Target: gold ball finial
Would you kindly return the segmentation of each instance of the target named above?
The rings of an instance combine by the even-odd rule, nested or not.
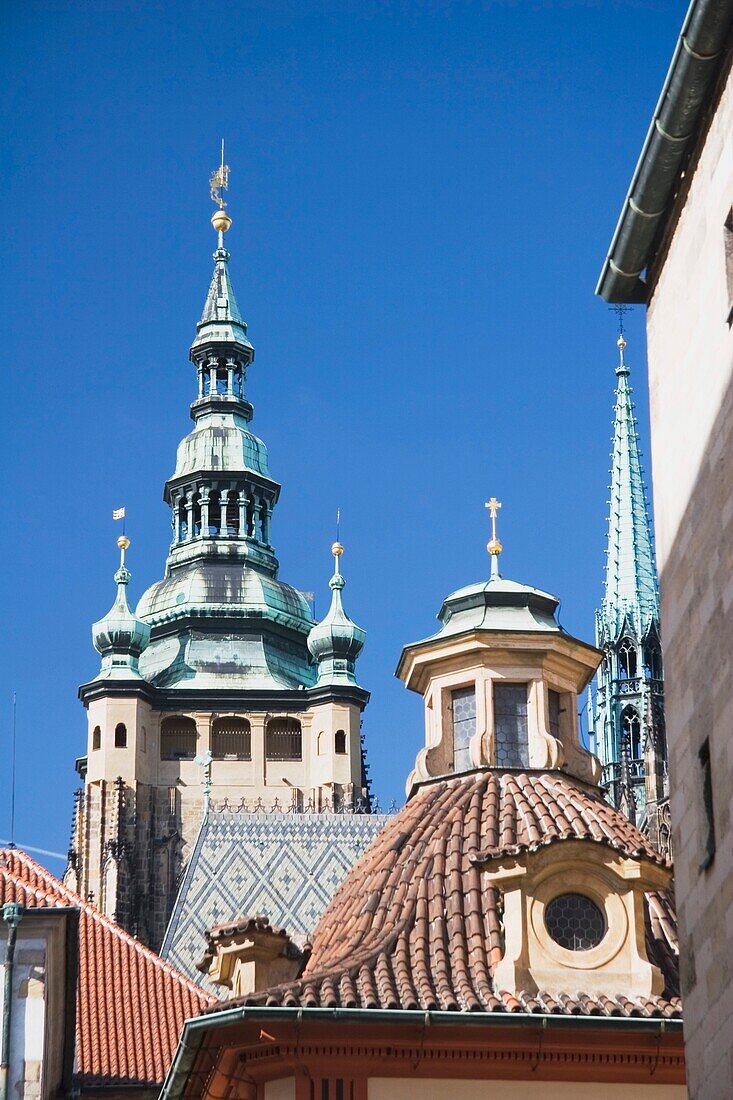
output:
[[[216,231],[224,233],[228,231],[232,224],[232,219],[224,209],[217,209],[211,218],[212,225]]]
[[[331,551],[334,556],[338,558],[343,555],[344,549],[343,545],[338,541],[337,541],[332,544]]]
[[[125,535],[121,535],[117,540],[117,546],[122,550],[127,550],[131,544],[129,538]]]
[[[620,334],[617,340],[617,345],[622,351],[627,347],[627,342],[623,334]]]
[[[492,537],[487,544],[487,550],[490,555],[497,556],[503,551],[503,546],[500,540],[496,537]]]

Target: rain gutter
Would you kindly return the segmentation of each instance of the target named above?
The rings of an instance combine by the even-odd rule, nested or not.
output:
[[[682,1020],[639,1017],[625,1017],[566,1015],[531,1013],[431,1011],[388,1009],[384,1010],[336,1008],[331,1009],[237,1006],[187,1020],[172,1063],[160,1094],[160,1100],[180,1100],[207,1030],[256,1021],[264,1023],[279,1020],[289,1021],[383,1023],[408,1025],[441,1026],[472,1023],[524,1029],[537,1024],[540,1031],[551,1030],[607,1028],[656,1034],[661,1039],[666,1034],[682,1034]]]
[[[0,1050],[0,1100],[7,1100],[10,1053],[12,1002],[14,964],[17,930],[25,911],[24,906],[17,903],[5,903],[2,908],[3,919],[7,926],[7,938],[6,955],[4,967],[2,1032]]]
[[[642,303],[647,301],[649,288],[643,274],[655,256],[659,239],[669,216],[686,159],[694,147],[707,104],[707,95],[718,75],[730,42],[730,32],[733,21],[733,0],[691,0],[674,53],[622,210],[595,292],[608,302]]]

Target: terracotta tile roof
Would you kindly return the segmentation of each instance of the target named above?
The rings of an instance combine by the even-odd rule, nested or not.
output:
[[[663,862],[641,833],[597,794],[558,772],[502,773],[486,770],[422,785],[346,877],[314,932],[311,956],[300,980],[243,998],[238,1003],[300,1007],[531,1012],[609,1016],[678,1017],[682,1014],[678,990],[676,922],[671,895],[648,894],[647,944],[650,955],[663,972],[666,986],[663,996],[633,1001],[610,989],[607,996],[592,996],[574,989],[556,997],[544,992],[513,995],[495,987],[492,973],[502,954],[498,890],[482,883],[481,856],[511,853],[580,838],[608,846],[623,855]]]
[[[214,998],[185,977],[68,888],[25,853],[16,849],[0,849],[0,903],[17,902],[29,908],[56,907],[79,907],[79,978],[78,982],[75,1073],[81,1085],[161,1084],[170,1065],[185,1019],[199,1014]]]

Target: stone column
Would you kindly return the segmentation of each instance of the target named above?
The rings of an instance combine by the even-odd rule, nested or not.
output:
[[[228,537],[227,513],[227,509],[229,494],[229,490],[221,489],[219,494],[220,506],[220,530],[219,532],[221,537]]]
[[[270,544],[270,531],[272,511],[272,507],[269,502],[265,502],[262,512],[263,524],[263,529],[262,540],[268,547]]]
[[[231,359],[227,359],[227,396],[233,396],[233,385],[234,365],[234,361]]]
[[[239,521],[239,537],[244,538],[247,533],[246,521],[248,500],[244,491],[240,491],[238,495]]]
[[[209,396],[215,396],[217,392],[217,374],[218,364],[216,360],[210,360],[208,365],[209,367]]]
[[[182,497],[180,493],[174,497],[173,506],[173,538],[174,544],[178,544],[180,541],[180,508]]]
[[[203,363],[199,362],[197,365],[198,381],[198,398],[201,399],[204,397],[204,368]]]
[[[201,537],[206,538],[209,536],[209,494],[210,492],[208,488],[202,488],[200,492],[200,503],[201,525],[200,529]]]

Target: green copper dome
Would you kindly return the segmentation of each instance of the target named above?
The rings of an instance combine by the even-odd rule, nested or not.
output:
[[[139,658],[149,643],[151,630],[150,626],[133,615],[128,605],[126,589],[132,576],[124,563],[124,552],[123,548],[121,565],[114,577],[117,587],[117,596],[110,611],[92,626],[92,638],[94,646],[102,656],[102,664],[99,679],[114,678],[120,679],[139,678]]]
[[[367,633],[352,621],[343,609],[341,594],[346,582],[340,572],[339,561],[343,549],[339,543],[334,543],[335,571],[329,583],[332,593],[331,605],[327,614],[310,632],[308,638],[308,648],[318,667],[317,684],[356,683],[355,662],[363,648]]]

